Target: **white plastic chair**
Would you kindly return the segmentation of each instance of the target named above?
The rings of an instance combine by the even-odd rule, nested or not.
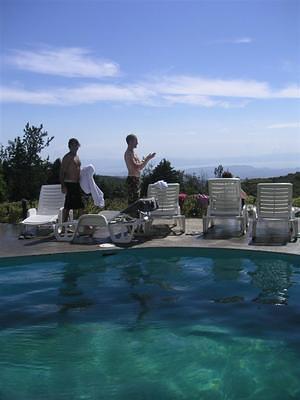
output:
[[[61,223],[55,224],[55,236],[58,241],[66,241],[70,242],[80,238],[80,236],[88,235],[90,239],[92,238],[96,230],[100,228],[107,227],[107,219],[103,215],[95,214],[85,214],[81,216],[77,221],[72,221]]]
[[[253,210],[254,214],[253,216],[252,235],[252,239],[255,239],[257,223],[264,221],[276,221],[287,222],[289,229],[289,239],[296,238],[298,233],[298,222],[295,214],[295,210],[292,206],[293,185],[290,183],[259,183],[257,186],[257,194],[256,205]]]
[[[61,185],[42,185],[39,197],[38,205],[37,209],[33,208],[29,209],[27,213],[27,218],[20,223],[26,226],[45,226],[49,225],[53,226],[57,221],[62,222],[62,212],[64,204],[65,198],[65,194],[62,193],[61,189]]]
[[[241,222],[241,230],[243,234],[246,232],[248,221],[246,205],[242,207],[241,194],[241,183],[239,178],[213,178],[208,180],[209,199],[209,203],[207,211],[207,215],[203,216],[203,232],[207,233],[209,226],[209,224],[214,225],[214,219],[235,219]]]
[[[181,214],[179,203],[179,189],[180,187],[178,183],[167,183],[168,186],[160,188],[160,187],[154,184],[149,184],[147,191],[147,198],[155,197],[158,203],[159,208],[155,210],[150,212],[150,216],[153,220],[158,219],[172,219],[176,226],[178,222],[181,232],[185,232],[185,216]]]

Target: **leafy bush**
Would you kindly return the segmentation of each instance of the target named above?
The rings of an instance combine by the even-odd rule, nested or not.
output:
[[[22,220],[22,209],[21,202],[14,202],[8,203],[10,202],[6,202],[1,204],[0,205],[0,222],[3,223],[16,223]]]
[[[120,211],[126,208],[127,206],[127,201],[124,199],[115,198],[117,199],[105,199],[105,205],[104,209],[109,210],[120,210]],[[94,205],[93,201],[91,197],[89,197],[87,201],[85,203],[84,213],[99,213],[102,209]]]
[[[296,197],[298,198],[294,198],[293,201],[293,206],[295,207],[299,207],[300,209],[300,197]]]
[[[187,217],[192,218],[202,217],[206,212],[207,208],[207,204],[204,203],[199,200],[198,195],[193,195],[187,197],[184,202],[181,210],[183,215]]]
[[[246,200],[246,204],[253,205],[255,204],[256,198],[254,196],[250,195],[248,195]]]

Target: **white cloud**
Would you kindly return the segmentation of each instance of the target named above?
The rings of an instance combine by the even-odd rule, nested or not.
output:
[[[253,39],[250,37],[236,37],[238,38],[233,38],[217,39],[210,42],[210,44],[248,44],[253,42]]]
[[[148,89],[134,85],[128,87],[124,86],[94,84],[92,85],[87,85],[74,88],[59,88],[45,91],[41,90],[32,91],[16,88],[2,88],[0,92],[0,100],[3,102],[13,102],[31,104],[42,104],[71,105],[95,103],[101,101],[131,103],[139,103],[148,104],[151,96],[151,92]]]
[[[276,92],[276,96],[280,98],[300,98],[300,87],[296,85],[291,85],[287,87]]]
[[[194,76],[173,76],[161,78],[151,85],[152,89],[154,88],[156,92],[166,96],[171,96],[172,102],[175,103],[177,98],[177,102],[181,103],[185,96],[190,104],[193,99],[200,102],[204,99],[206,107],[211,100],[211,105],[220,105],[225,107],[226,103],[215,101],[217,97],[247,99],[264,99],[289,98],[291,99],[300,98],[300,88],[296,85],[291,85],[285,88],[278,90],[272,89],[268,83],[252,80],[246,80],[234,79],[230,80],[218,79],[210,79]]]
[[[274,124],[267,127],[269,129],[299,129],[300,127],[300,120],[299,122],[283,123]]]
[[[270,89],[267,83],[263,82],[239,80],[205,79],[207,78],[185,76],[174,76],[161,79],[159,83],[154,84],[156,91],[163,94],[183,96],[189,95],[190,96],[203,96],[226,97],[251,98],[269,98],[272,94]]]
[[[252,42],[253,40],[252,38],[248,37],[244,37],[240,38],[234,39],[233,38],[232,43],[239,44],[247,44]]]
[[[80,48],[60,48],[56,49],[46,49],[38,51],[30,51],[18,50],[14,51],[12,55],[6,57],[7,62],[20,69],[37,73],[69,77],[87,77],[91,78],[114,77],[120,73],[119,65],[116,63],[92,57],[92,56],[88,50]]]
[[[16,88],[8,88],[2,87],[0,91],[0,102],[32,104],[51,105],[59,104],[58,100],[54,94],[44,91],[33,91]]]
[[[273,90],[268,83],[251,80],[234,80],[208,79],[200,77],[184,76],[170,76],[136,83],[120,84],[122,83],[102,84],[97,83],[72,87],[62,87],[38,90],[27,90],[23,88],[3,88],[0,96],[1,102],[14,102],[36,104],[49,104],[68,105],[94,103],[102,101],[149,105],[154,106],[171,106],[175,104],[181,104],[205,107],[220,107],[224,108],[245,107],[251,99],[276,99],[280,98],[289,99],[299,98],[299,90],[295,85],[279,90]]]

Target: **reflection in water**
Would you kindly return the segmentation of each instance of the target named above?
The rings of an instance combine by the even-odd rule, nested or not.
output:
[[[63,272],[62,287],[59,288],[59,292],[63,299],[62,303],[59,304],[60,307],[59,312],[64,313],[70,310],[75,309],[84,309],[94,304],[85,294],[78,282],[88,271],[83,269],[78,266],[71,264],[67,264]]]
[[[165,280],[166,275],[160,273],[165,268],[162,264],[158,269],[156,263],[152,260],[148,262],[144,260],[141,262],[133,262],[122,268],[122,278],[128,283],[131,288],[131,298],[139,304],[140,308],[137,317],[137,321],[142,320],[147,313],[153,308],[153,304],[159,301],[170,303],[175,302],[178,298],[173,294],[174,289],[171,283]],[[177,265],[177,261],[175,259],[171,269],[169,264],[167,267],[170,271],[172,268],[175,273],[182,269]]]
[[[214,278],[216,281],[221,280],[238,280],[240,276],[240,274],[243,269],[242,263],[242,259],[240,258],[226,258],[226,260],[223,258],[215,258],[212,268],[212,271],[214,275]]]
[[[234,286],[234,282],[241,280],[241,274],[243,270],[242,259],[233,257],[231,258],[217,258],[215,259],[212,267],[212,271],[214,275],[214,279],[216,282],[225,281],[230,281],[231,285],[227,284],[224,287],[231,291],[237,290]],[[237,294],[233,293],[229,296],[225,296],[212,299],[216,303],[241,303],[245,301],[244,297]],[[222,290],[219,291],[222,293]]]
[[[288,262],[281,259],[266,259],[262,260],[257,260],[255,265],[257,269],[253,272],[249,272],[249,274],[252,278],[252,284],[261,290],[258,296],[253,301],[266,304],[287,305],[288,303],[288,289],[291,285],[291,279],[292,271],[291,266]]]

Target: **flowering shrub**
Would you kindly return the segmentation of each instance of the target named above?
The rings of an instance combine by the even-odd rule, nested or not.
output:
[[[206,212],[208,204],[208,196],[204,194],[196,194],[194,195],[186,196],[182,204],[181,208],[182,214],[183,214],[187,217],[193,218],[198,217],[202,217]],[[180,202],[180,197],[179,199],[179,204]]]
[[[183,205],[185,201],[188,196],[186,193],[179,193],[179,204],[181,209],[182,209]]]

